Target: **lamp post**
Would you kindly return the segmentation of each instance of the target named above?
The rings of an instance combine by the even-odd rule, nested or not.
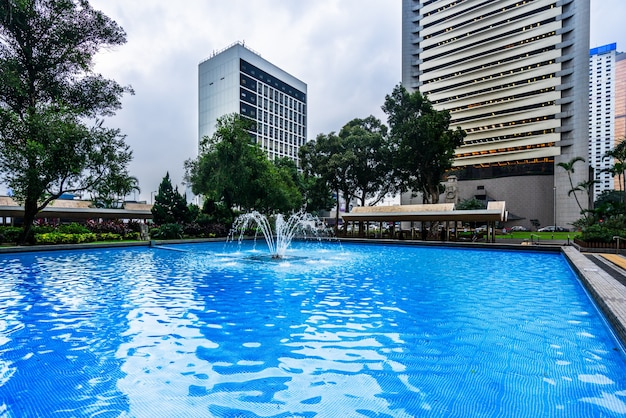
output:
[[[554,229],[556,233],[556,215],[557,211],[556,207],[557,202],[556,201],[556,186],[554,186],[553,189],[554,196],[553,211],[554,211],[553,215]]]
[[[152,191],[151,194],[151,204],[154,204],[154,195],[158,192],[156,191]]]

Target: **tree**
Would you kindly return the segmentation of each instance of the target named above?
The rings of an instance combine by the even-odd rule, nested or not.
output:
[[[186,223],[191,221],[191,213],[187,204],[184,196],[179,193],[177,187],[174,190],[169,175],[168,171],[159,186],[158,192],[155,196],[155,202],[151,210],[154,222],[158,225],[177,223]]]
[[[572,178],[572,175],[575,171],[575,164],[580,161],[585,162],[585,159],[579,156],[573,158],[567,162],[562,162],[558,163],[558,166],[564,169],[567,173],[570,185],[570,189],[568,192],[568,196],[573,195],[582,215],[584,213],[584,209],[581,204],[576,193],[576,192],[585,190],[580,185],[574,186]]]
[[[384,198],[384,196],[393,190],[394,186],[391,176],[392,151],[387,140],[387,127],[372,115],[364,119],[354,119],[345,125],[339,133],[344,154],[343,161],[349,164],[347,168],[345,182],[350,188],[349,194],[355,195],[360,201],[360,206],[365,206],[368,199],[375,199],[371,202],[372,206]]]
[[[99,49],[123,44],[126,40],[124,30],[102,13],[91,8],[87,1],[57,0],[3,1],[0,7],[0,177],[14,192],[16,199],[24,205],[22,244],[27,239],[35,216],[53,200],[65,193],[95,190],[114,177],[128,177],[127,166],[133,156],[119,130],[104,128],[101,117],[113,115],[121,106],[120,97],[133,90],[92,72],[93,57]],[[97,120],[90,128],[86,123],[90,120]]]
[[[287,157],[275,159],[270,167],[270,175],[273,179],[266,183],[268,190],[265,206],[265,211],[270,212],[289,213],[300,209],[304,206],[302,176],[298,173],[298,169],[295,161]]]
[[[281,158],[267,164],[267,169],[259,172],[257,181],[259,193],[256,200],[251,208],[253,208],[266,214],[275,213],[289,213],[297,210],[301,208],[303,204],[302,195],[297,184],[297,168],[294,161],[287,158]]]
[[[419,192],[423,193],[425,202],[437,203],[442,190],[441,181],[446,171],[451,168],[455,149],[461,145],[466,134],[460,127],[450,131],[449,126],[451,117],[448,111],[439,111],[434,108],[429,100],[417,91],[410,93],[401,85],[397,85],[391,94],[386,96],[382,109],[388,116],[391,140],[395,152],[394,165],[395,175],[399,182],[398,187],[401,191],[411,190],[415,193]]]
[[[294,210],[302,205],[302,199],[295,184],[291,179],[291,173],[272,164],[258,145],[252,140],[250,133],[252,121],[235,114],[220,117],[216,125],[217,129],[213,136],[202,138],[200,154],[197,159],[185,161],[185,181],[191,185],[192,191],[215,203],[223,202],[233,216],[235,207],[245,210],[255,209],[267,212]]]
[[[114,174],[110,176],[104,181],[98,184],[94,190],[92,200],[98,207],[109,208],[119,207],[119,204],[123,202],[125,196],[135,191],[140,192],[139,184],[137,178],[133,176],[121,175]]]
[[[606,152],[604,158],[612,158],[614,161],[614,163],[610,170],[612,174],[617,176],[620,189],[623,189],[623,179],[626,178],[626,141],[622,137],[620,141],[613,149]],[[626,196],[625,194],[622,203],[626,212]]]
[[[300,147],[299,154],[302,168],[306,176],[319,179],[318,181],[325,183],[335,195],[337,209],[335,215],[335,230],[338,226],[340,199],[341,194],[348,205],[352,197],[350,192],[351,188],[347,174],[352,163],[351,159],[352,157],[346,154],[344,146],[340,137],[333,132],[326,134],[319,134],[316,139]]]
[[[486,209],[486,204],[482,201],[475,198],[470,198],[472,199],[466,199],[461,201],[457,204],[455,205],[457,210],[477,210]]]
[[[305,211],[314,215],[319,216],[322,211],[330,211],[335,202],[333,198],[332,193],[326,182],[319,176],[302,173],[302,192]]]
[[[601,219],[625,214],[623,205],[624,197],[624,191],[620,190],[604,190],[597,198],[594,203],[594,212],[597,218]]]

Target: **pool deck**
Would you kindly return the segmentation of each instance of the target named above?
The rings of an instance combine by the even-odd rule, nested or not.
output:
[[[372,240],[353,238],[347,238],[340,241],[351,242],[360,242],[374,244],[418,245],[512,250],[562,252],[579,277],[581,281],[611,325],[622,345],[626,348],[626,257],[616,254],[589,254],[579,251],[576,247],[557,242],[546,245],[527,245],[523,242],[513,243],[461,243],[439,242],[409,241],[380,239]],[[33,251],[75,250],[113,247],[136,246],[150,246],[163,244],[217,241],[221,239],[199,240],[148,241],[132,243],[90,244],[16,247],[0,247],[0,253],[9,253]]]

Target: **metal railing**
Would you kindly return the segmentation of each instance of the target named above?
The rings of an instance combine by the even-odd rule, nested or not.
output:
[[[626,241],[626,239],[625,237],[617,236],[613,236],[613,238],[612,239],[616,241],[616,254],[619,254],[620,244],[620,240],[622,240]]]

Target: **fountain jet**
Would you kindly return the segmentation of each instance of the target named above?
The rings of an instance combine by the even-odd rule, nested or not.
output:
[[[292,240],[298,233],[306,235],[308,232],[316,236],[320,222],[318,218],[308,213],[301,211],[290,215],[287,219],[281,214],[275,215],[274,230],[267,215],[262,214],[257,211],[253,211],[239,216],[233,224],[233,231],[240,231],[240,240],[246,230],[256,225],[258,234],[259,229],[264,237],[269,249],[272,258],[284,258],[287,250]]]

